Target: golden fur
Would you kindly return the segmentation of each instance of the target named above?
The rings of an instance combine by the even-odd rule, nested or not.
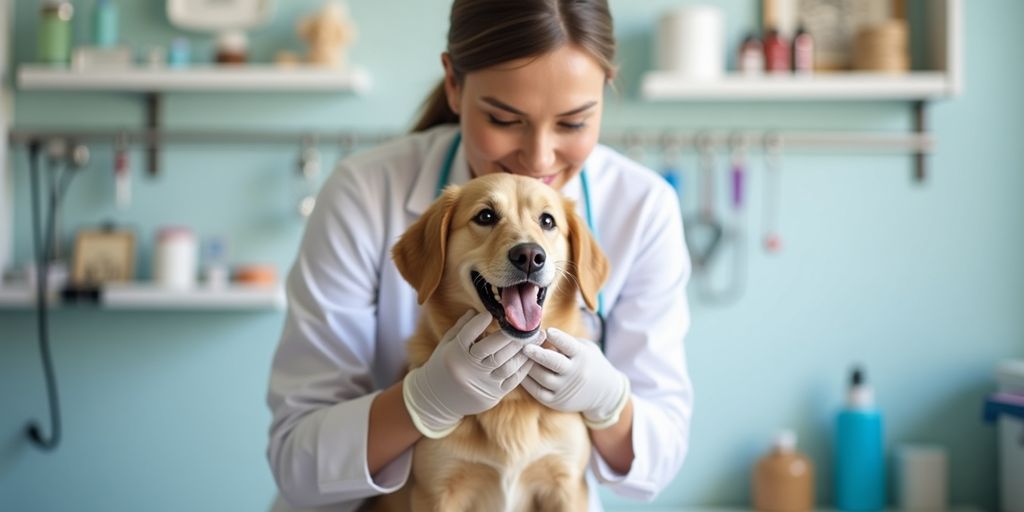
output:
[[[486,311],[469,275],[474,269],[486,279],[509,268],[508,252],[514,245],[527,242],[537,243],[547,252],[547,263],[559,269],[548,289],[540,328],[555,327],[578,336],[586,336],[576,294],[581,293],[588,308],[595,309],[597,293],[607,277],[608,263],[583,221],[575,212],[574,203],[538,180],[509,174],[490,174],[460,186],[450,186],[393,248],[393,258],[402,276],[416,288],[423,310],[417,329],[409,341],[408,352],[411,369],[424,364],[444,334],[467,309]],[[588,496],[584,473],[591,451],[588,433],[580,415],[558,412],[539,404],[523,388],[514,389],[493,409],[464,419],[459,427],[443,439],[422,438],[414,448],[412,474],[405,488],[377,500],[373,507],[379,510],[496,511],[539,510],[586,510]],[[472,220],[485,207],[498,212],[501,222],[483,227]],[[538,220],[544,212],[554,217],[556,229],[543,230]],[[493,321],[487,332],[499,329],[497,321]]]

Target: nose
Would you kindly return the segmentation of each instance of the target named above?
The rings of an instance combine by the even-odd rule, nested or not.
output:
[[[534,174],[544,174],[548,173],[555,163],[555,149],[551,137],[543,133],[536,133],[527,141],[523,145],[522,157],[523,161],[522,164],[525,169]]]
[[[543,268],[546,258],[546,254],[543,248],[539,245],[535,243],[521,243],[511,248],[508,253],[508,258],[515,267],[529,274]]]

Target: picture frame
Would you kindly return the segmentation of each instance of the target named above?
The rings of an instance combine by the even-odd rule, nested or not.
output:
[[[135,237],[132,231],[110,228],[101,228],[97,229],[83,229],[77,233],[74,245],[70,281],[75,286],[94,286],[112,282],[127,282],[134,279],[135,252]]]
[[[881,23],[891,19],[906,19],[906,0],[762,0],[762,25],[765,32],[775,27],[786,40],[791,41],[798,28],[802,26],[811,34],[815,44],[814,59],[816,71],[843,71],[851,69],[854,38],[861,27]]]

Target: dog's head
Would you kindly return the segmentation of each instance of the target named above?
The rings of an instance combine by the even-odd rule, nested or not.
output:
[[[598,292],[608,275],[608,263],[585,223],[575,212],[574,203],[537,179],[497,172],[472,180],[463,186],[449,186],[421,218],[404,233],[391,252],[402,276],[417,290],[419,303],[438,308],[457,317],[470,308],[491,314],[503,330],[512,336],[527,338],[537,333],[544,318],[557,311],[575,310],[578,290],[589,308],[595,309]]]

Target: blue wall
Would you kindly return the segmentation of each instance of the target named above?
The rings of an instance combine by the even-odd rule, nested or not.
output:
[[[793,427],[818,466],[820,502],[829,503],[830,421],[841,400],[845,370],[854,360],[866,363],[885,414],[889,442],[939,442],[950,448],[952,500],[993,509],[996,495],[994,430],[978,421],[982,396],[993,388],[992,368],[999,359],[1024,356],[1024,268],[1019,264],[1023,250],[1024,120],[1024,63],[1014,55],[1024,3],[1014,0],[965,2],[965,95],[929,106],[929,124],[938,140],[927,183],[911,182],[911,158],[902,155],[786,154],[781,219],[785,251],[771,257],[752,244],[748,252],[749,283],[741,302],[716,308],[693,298],[693,327],[686,344],[697,395],[690,456],[678,479],[659,497],[658,506],[747,504],[750,466],[778,428]],[[45,420],[47,411],[31,312],[0,311],[0,510],[261,510],[270,502],[275,490],[263,455],[269,416],[263,401],[270,361],[282,320],[281,313],[131,313],[64,309],[53,316],[53,348],[64,409],[65,439],[57,453],[41,453],[23,441],[22,428],[29,418]],[[164,173],[155,180],[144,176],[142,153],[134,152],[136,200],[127,212],[113,210],[110,147],[93,147],[93,165],[73,184],[63,220],[66,231],[112,219],[133,226],[147,246],[157,225],[185,222],[205,235],[228,234],[232,261],[272,262],[283,274],[293,259],[303,224],[294,216],[293,169],[298,147],[173,146],[164,153]],[[439,77],[448,1],[374,2],[352,0],[350,6],[361,32],[351,58],[372,72],[375,87],[367,96],[304,95],[170,94],[164,100],[168,127],[398,131],[407,128],[422,97]],[[637,127],[834,129],[906,131],[911,111],[905,103],[647,104],[636,99],[639,74],[650,65],[652,22],[665,7],[684,2],[613,0],[624,78],[606,113],[606,129]],[[129,94],[16,92],[14,127],[134,127],[143,120],[142,98]],[[138,46],[164,44],[179,33],[166,22],[162,1],[121,2],[124,39]],[[267,59],[279,48],[301,48],[292,28],[299,17],[320,4],[312,0],[279,1],[274,23],[253,33],[255,57]],[[25,153],[15,147],[15,261],[30,259]],[[32,61],[36,2],[16,3],[14,61]],[[756,0],[722,0],[732,41],[758,18]],[[758,234],[761,220],[761,163],[755,159],[749,225]],[[210,48],[209,37],[191,34],[196,48]],[[688,154],[684,163],[690,179],[696,158]],[[148,249],[142,249],[142,274],[148,274]],[[609,496],[609,504],[627,507],[627,502]],[[329,169],[335,148],[324,148]]]

